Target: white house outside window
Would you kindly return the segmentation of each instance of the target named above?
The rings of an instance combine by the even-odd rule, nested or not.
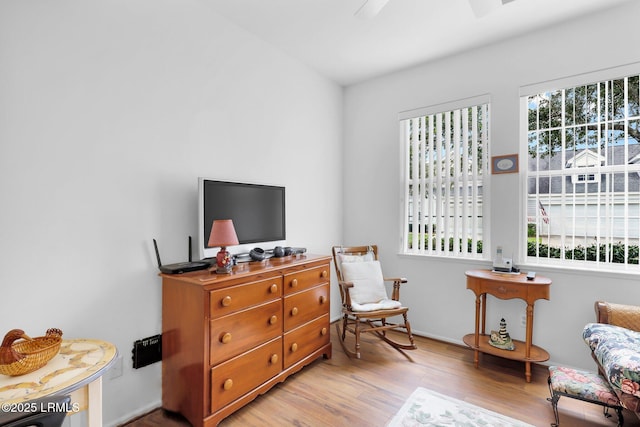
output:
[[[584,168],[604,165],[605,159],[604,157],[593,151],[588,149],[585,149],[568,160],[565,168],[569,169],[574,168],[574,172],[571,176],[572,183],[581,183],[600,182],[600,174],[594,173],[587,174],[581,173],[575,173],[575,169]]]
[[[427,108],[402,114],[400,123],[402,148],[404,157],[403,244],[403,253],[456,256],[481,258],[483,254],[483,199],[486,193],[486,183],[484,179],[488,167],[489,129],[489,96],[483,96],[454,103]]]
[[[528,161],[526,186],[527,194],[527,262],[549,264],[557,263],[596,267],[611,267],[618,264],[637,269],[640,234],[640,125],[640,76],[635,74],[620,78],[530,94],[522,98],[522,105],[527,115],[527,142]]]

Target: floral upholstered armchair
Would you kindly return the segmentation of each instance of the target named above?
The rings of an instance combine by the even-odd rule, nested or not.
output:
[[[592,356],[597,363],[599,372],[607,379],[624,407],[634,412],[640,419],[640,306],[626,305],[597,301],[595,305],[596,317],[596,323],[591,323],[586,325],[583,332],[583,338],[592,351]]]

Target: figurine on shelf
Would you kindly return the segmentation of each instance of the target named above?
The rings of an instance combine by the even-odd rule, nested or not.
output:
[[[514,350],[515,346],[506,328],[506,322],[503,317],[500,322],[500,328],[498,332],[492,330],[490,337],[489,344],[497,348],[508,350]]]

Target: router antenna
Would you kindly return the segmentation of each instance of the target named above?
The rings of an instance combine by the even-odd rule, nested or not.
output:
[[[188,236],[188,261],[191,262],[192,262],[192,240],[191,236]]]
[[[153,239],[154,246],[157,260],[158,264],[158,267],[162,267],[162,265],[158,248],[157,243],[155,239]]]

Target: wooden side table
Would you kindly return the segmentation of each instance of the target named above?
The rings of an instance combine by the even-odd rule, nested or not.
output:
[[[463,342],[475,350],[474,361],[476,368],[478,365],[480,352],[514,360],[525,362],[525,377],[527,382],[531,382],[531,362],[541,362],[549,359],[549,353],[545,350],[532,344],[533,328],[534,302],[539,299],[549,300],[549,292],[552,281],[546,277],[536,276],[534,280],[527,280],[525,274],[494,273],[488,270],[472,270],[466,272],[467,282],[467,288],[473,291],[476,296],[475,333],[463,336]],[[506,350],[495,347],[489,344],[490,336],[485,333],[486,317],[486,297],[487,293],[501,299],[523,299],[526,303],[526,337],[525,342],[514,340],[515,350]]]
[[[72,340],[63,340],[59,353],[43,367],[31,373],[19,376],[10,376],[0,375],[0,403],[4,407],[8,404],[24,402],[49,395],[71,395],[71,403],[73,411],[88,410],[88,426],[93,427],[102,427],[102,376],[116,360],[117,350],[113,344],[104,341],[88,339],[74,339]]]

